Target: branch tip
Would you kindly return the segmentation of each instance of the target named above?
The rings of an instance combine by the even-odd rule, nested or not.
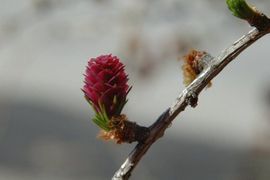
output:
[[[231,11],[233,15],[241,19],[243,19],[247,21],[250,25],[262,31],[267,30],[269,30],[270,19],[265,15],[258,10],[254,6],[250,6],[245,0],[226,0],[226,2],[230,11]],[[267,27],[268,29],[265,28]]]

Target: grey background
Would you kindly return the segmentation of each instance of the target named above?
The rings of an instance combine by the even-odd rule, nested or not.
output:
[[[177,0],[156,1],[130,0],[73,0],[0,0],[0,179],[7,180],[42,179],[59,180],[110,179],[135,144],[116,145],[111,142],[106,143],[96,138],[99,129],[90,121],[94,113],[85,100],[80,89],[83,84],[83,75],[88,58],[110,53],[118,56],[125,64],[133,88],[129,95],[129,101],[124,111],[130,119],[144,125],[149,125],[169,106],[183,89],[180,58],[192,48],[203,50],[215,55],[249,30],[247,23],[232,16],[223,0],[193,0],[189,1]],[[268,180],[270,176],[269,105],[270,77],[268,52],[270,40],[267,35],[245,51],[220,74],[213,82],[213,87],[202,92],[197,109],[188,108],[176,119],[163,138],[153,146],[135,170],[132,179],[183,179],[187,180],[236,179]],[[270,16],[270,3],[266,0],[250,1]]]

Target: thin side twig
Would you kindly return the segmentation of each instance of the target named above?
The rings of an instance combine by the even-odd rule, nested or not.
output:
[[[142,142],[138,143],[129,155],[118,171],[117,170],[112,179],[115,180],[126,180],[130,177],[133,170],[138,163],[147,151],[156,140],[163,136],[165,131],[179,113],[184,110],[189,104],[193,107],[197,106],[198,96],[203,89],[207,86],[210,81],[224,69],[224,67],[234,59],[244,50],[256,41],[262,37],[270,32],[270,19],[267,24],[263,24],[264,28],[255,28],[235,42],[229,47],[221,52],[218,56],[214,58],[210,61],[208,66],[189,86],[185,88],[172,105],[172,106],[162,113],[159,117],[150,127],[150,132],[148,137]],[[257,30],[262,29],[264,30]]]

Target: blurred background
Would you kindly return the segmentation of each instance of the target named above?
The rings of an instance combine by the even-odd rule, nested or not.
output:
[[[83,75],[88,58],[111,53],[120,57],[125,64],[133,88],[129,95],[129,101],[124,110],[130,119],[146,126],[151,124],[175,99],[183,89],[181,66],[181,57],[191,49],[205,50],[214,56],[251,29],[246,23],[232,16],[223,0],[75,0],[0,0],[0,180],[98,180],[109,179],[122,163],[135,144],[117,145],[111,142],[105,142],[96,138],[99,129],[91,122],[93,111],[85,100],[80,89],[83,84]],[[189,108],[178,116],[163,138],[153,145],[135,170],[131,179],[161,180],[165,179],[206,180],[212,179],[227,180],[270,180],[270,64],[269,57],[270,37],[266,36],[247,49],[214,80],[211,88],[203,91],[199,99],[199,104],[195,109]],[[270,0],[250,1],[266,14],[270,15]]]

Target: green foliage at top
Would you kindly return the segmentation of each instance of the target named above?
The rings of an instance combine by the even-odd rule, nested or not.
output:
[[[252,18],[256,15],[256,11],[251,7],[247,4],[245,0],[226,0],[226,2],[228,6],[228,7],[233,14],[235,16],[242,19],[248,20]]]

